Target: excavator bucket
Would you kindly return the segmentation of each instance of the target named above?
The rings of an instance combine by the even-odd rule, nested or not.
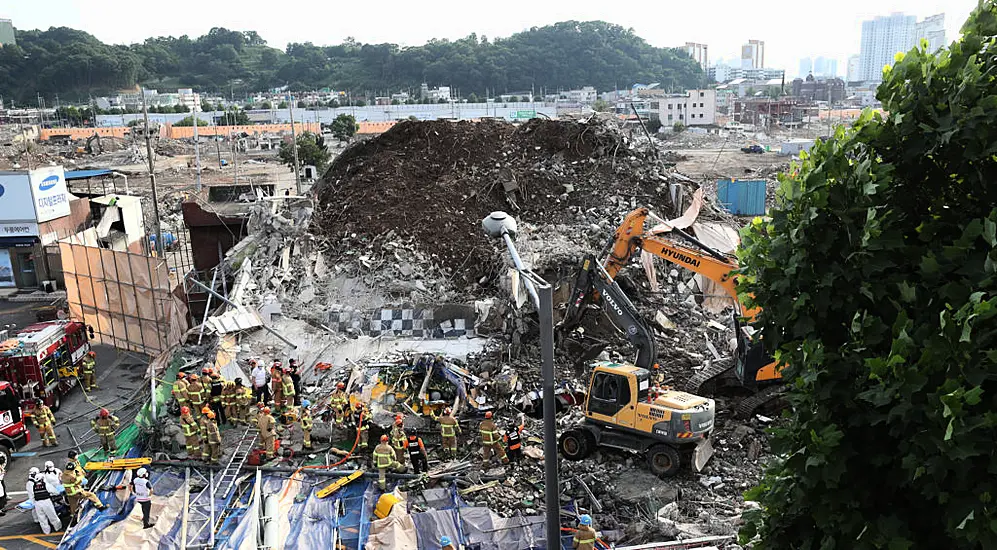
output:
[[[714,454],[714,450],[709,439],[702,439],[697,445],[692,456],[692,466],[696,472],[701,472]]]

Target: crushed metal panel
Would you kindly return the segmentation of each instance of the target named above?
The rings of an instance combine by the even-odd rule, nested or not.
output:
[[[231,309],[220,315],[207,318],[207,324],[219,334],[226,334],[246,330],[263,326],[263,321],[259,314],[255,311],[244,308],[239,308],[235,309]]]

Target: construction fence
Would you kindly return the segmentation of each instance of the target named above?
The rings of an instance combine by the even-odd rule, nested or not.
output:
[[[90,341],[155,357],[179,341],[188,327],[187,308],[183,298],[183,289],[179,282],[171,278],[166,260],[134,253],[100,248],[72,238],[59,242],[70,317],[82,320],[95,331]]]

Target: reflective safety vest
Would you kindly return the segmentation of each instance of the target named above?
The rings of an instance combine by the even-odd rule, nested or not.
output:
[[[391,448],[391,447],[384,443],[377,445],[374,451],[373,456],[375,460],[375,464],[377,468],[386,468],[391,466],[394,461],[394,453]]]
[[[85,374],[93,374],[95,370],[95,360],[89,356],[85,356],[82,363],[82,372]]]
[[[482,444],[489,445],[495,444],[499,441],[495,424],[490,420],[485,420],[480,425],[480,431],[482,439]]]
[[[186,399],[186,395],[187,386],[186,382],[182,380],[179,380],[175,382],[171,392],[174,398],[179,402],[184,402]]]
[[[307,430],[312,429],[313,425],[313,420],[311,414],[306,410],[308,409],[303,409],[301,416],[301,423],[302,429]]]
[[[222,394],[224,387],[224,382],[220,378],[216,378],[211,381],[210,387],[211,403],[222,403]]]
[[[416,437],[412,438],[409,438],[407,443],[408,451],[410,456],[413,460],[420,456],[421,456],[424,446],[421,438]]]
[[[185,437],[190,437],[196,434],[199,430],[196,422],[193,418],[188,415],[182,415],[180,419],[183,431]]]
[[[35,408],[32,418],[36,426],[40,428],[42,427],[46,427],[54,423],[54,416],[49,408],[44,405]]]
[[[440,419],[441,429],[441,433],[443,437],[456,437],[457,423],[455,419],[449,416],[445,416]]]
[[[282,382],[282,386],[283,393],[285,397],[295,395],[295,389],[293,383],[293,381],[289,375],[284,375]]]
[[[76,474],[75,468],[74,470],[68,469],[62,472],[61,481],[67,496],[71,496],[75,495],[80,491],[81,479]]]
[[[596,540],[596,533],[590,526],[580,526],[577,531],[573,539],[573,541],[579,545],[589,545],[588,548],[593,548]]]
[[[392,446],[396,448],[402,448],[406,445],[407,437],[402,429],[398,426],[394,426],[391,431],[391,438]]]
[[[92,420],[91,424],[94,431],[101,436],[112,436],[119,423],[118,417],[112,415],[106,418],[100,418]]]
[[[346,393],[337,389],[331,394],[330,401],[330,406],[335,409],[342,408],[347,402]]]
[[[187,396],[190,401],[195,404],[203,403],[203,389],[199,382],[195,384],[189,384],[187,388]]]

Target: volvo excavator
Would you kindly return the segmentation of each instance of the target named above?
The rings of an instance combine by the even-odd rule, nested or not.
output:
[[[646,208],[639,208],[629,212],[599,256],[606,258],[603,264],[596,266],[601,276],[612,281],[616,288],[615,278],[641,250],[702,275],[717,283],[733,300],[736,307],[733,317],[737,343],[733,367],[728,363],[716,362],[692,376],[685,386],[688,392],[698,393],[704,384],[720,379],[732,371],[737,383],[754,394],[738,403],[738,413],[749,413],[779,393],[782,389],[780,369],[770,354],[766,353],[762,341],[754,336],[750,323],[754,321],[760,311],[757,307],[747,307],[740,302],[737,293],[737,276],[735,272],[739,267],[735,258],[715,250],[681,229],[673,228],[670,233],[679,234],[688,244],[662,236],[645,232],[644,225],[651,212]],[[591,265],[595,260],[591,255],[584,260],[571,292],[564,318],[559,325],[562,334],[578,326],[588,304],[601,298],[604,311],[639,349],[636,365],[655,369],[654,339],[643,320],[638,316],[635,329],[620,325],[615,318],[621,317],[612,304],[624,300],[630,303],[621,290],[607,297],[601,295],[602,290],[595,285]]]
[[[656,357],[655,341],[652,333],[631,301],[593,256],[587,256],[575,282],[575,288],[596,290],[603,301],[603,308],[616,328],[623,332],[638,352],[634,364],[595,362],[584,407],[585,421],[561,434],[558,443],[562,456],[570,460],[582,460],[601,446],[635,452],[644,456],[651,472],[662,477],[674,476],[680,469],[682,463],[689,462],[696,471],[701,471],[714,452],[709,438],[714,427],[715,415],[715,401],[682,391],[651,387]],[[559,328],[576,325],[581,316],[581,310],[569,308],[570,315],[559,324]]]

